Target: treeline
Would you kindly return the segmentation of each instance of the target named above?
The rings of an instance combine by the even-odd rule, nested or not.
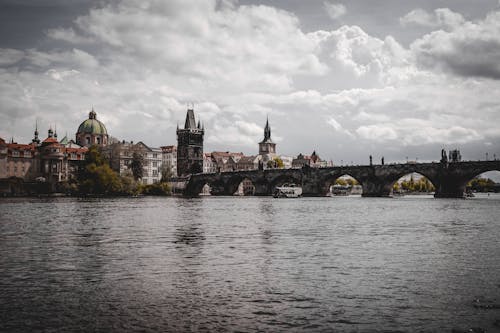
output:
[[[170,195],[171,191],[170,187],[166,182],[162,182],[150,185],[145,185],[141,183],[143,165],[142,164],[142,158],[138,156],[133,159],[132,164],[133,168],[126,175],[120,175],[111,168],[108,161],[103,156],[97,146],[90,147],[85,160],[80,166],[76,178],[73,178],[62,186],[62,190],[68,194],[77,195],[93,195],[132,196],[141,194],[148,195]]]
[[[425,192],[427,193],[436,191],[433,185],[426,177],[422,177],[415,181],[412,175],[409,180],[404,180],[401,182],[396,182],[393,187],[393,191],[397,193],[400,192]]]
[[[494,192],[497,190],[496,183],[492,180],[488,178],[486,178],[476,177],[467,184],[467,188],[473,191],[478,192]]]

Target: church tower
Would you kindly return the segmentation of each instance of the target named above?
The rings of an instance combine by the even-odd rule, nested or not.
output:
[[[199,121],[197,125],[195,121],[194,111],[192,108],[188,108],[185,122],[184,129],[177,128],[177,171],[179,176],[185,176],[191,174],[203,172],[203,145],[204,129]]]
[[[271,128],[270,128],[268,119],[267,118],[266,123],[264,130],[264,137],[263,141],[259,143],[259,153],[262,157],[264,162],[266,162],[271,159],[275,157],[276,153],[276,143],[272,142],[271,137]]]

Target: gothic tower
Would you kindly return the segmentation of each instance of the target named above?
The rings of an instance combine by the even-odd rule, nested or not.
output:
[[[263,158],[264,163],[265,162],[271,159],[275,156],[276,152],[276,143],[272,142],[271,137],[271,128],[270,128],[268,119],[267,118],[266,123],[264,130],[264,137],[263,141],[259,143],[259,156],[260,154]]]
[[[177,152],[177,172],[179,176],[185,176],[191,174],[203,172],[203,145],[204,129],[199,121],[196,125],[193,108],[188,108],[184,128],[184,129],[177,128],[177,139],[178,143]]]

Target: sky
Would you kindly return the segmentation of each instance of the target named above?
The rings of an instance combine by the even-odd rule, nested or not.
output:
[[[316,152],[324,159],[340,164],[367,164],[371,154],[376,162],[384,155],[386,163],[410,160],[425,161],[440,160],[441,150],[461,149],[463,159],[472,160],[500,157],[500,2],[496,0],[351,0],[347,1],[285,0],[125,0],[121,1],[47,0],[0,0],[0,137],[26,143],[31,141],[36,122],[44,139],[49,127],[56,128],[59,135],[73,138],[79,125],[93,108],[111,136],[128,141],[141,141],[153,147],[176,144],[175,126],[184,124],[187,105],[193,103],[196,116],[205,126],[205,151],[230,151],[257,154],[267,116],[279,154],[291,156]]]

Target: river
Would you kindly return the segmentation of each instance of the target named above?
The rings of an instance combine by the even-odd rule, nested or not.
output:
[[[50,199],[0,198],[0,332],[74,331],[115,332],[135,331],[290,332],[401,332],[459,332],[478,327],[489,331],[500,331],[500,196],[480,194],[471,199],[435,199],[429,196],[410,196],[394,199],[353,197],[276,199],[265,197],[210,197],[190,199],[167,197],[88,199],[68,198]]]

